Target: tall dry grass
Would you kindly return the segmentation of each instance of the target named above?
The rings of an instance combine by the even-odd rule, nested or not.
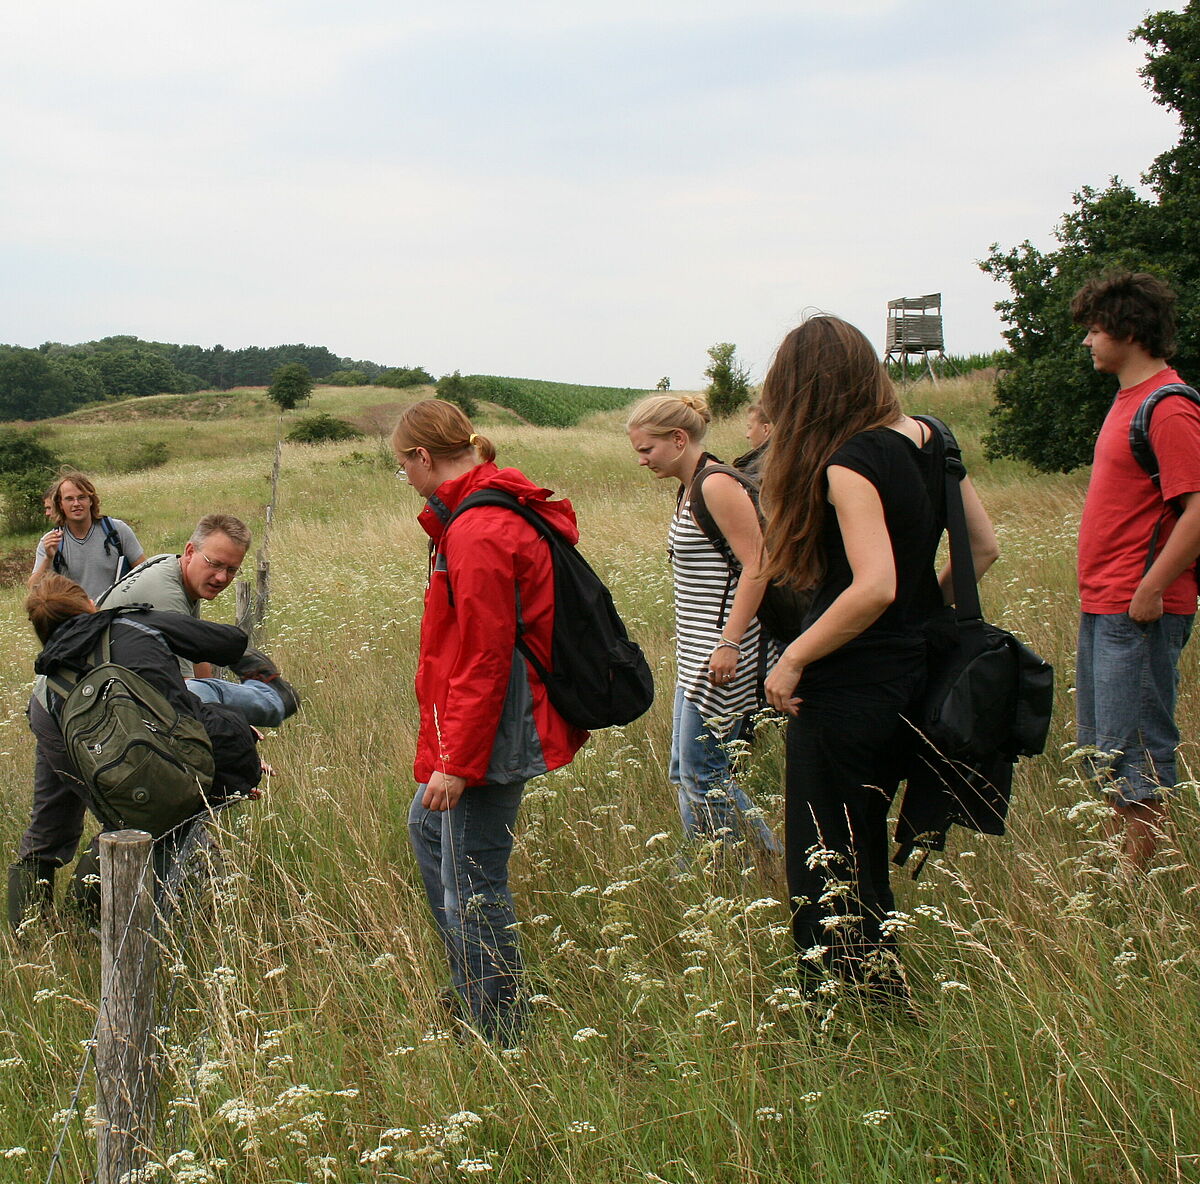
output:
[[[262,801],[223,817],[224,866],[166,943],[177,1008],[165,1041],[161,1179],[234,1183],[492,1180],[601,1184],[635,1182],[925,1181],[954,1184],[1200,1180],[1196,884],[1200,883],[1196,785],[1180,788],[1174,839],[1145,880],[1125,883],[1101,832],[1101,813],[1070,763],[1074,535],[1084,482],[981,460],[987,386],[967,381],[908,391],[909,406],[942,414],[959,430],[1005,549],[983,592],[989,613],[1023,634],[1059,668],[1058,712],[1048,755],[1019,769],[1009,834],[999,840],[958,832],[916,883],[900,872],[897,925],[921,1023],[877,1017],[845,998],[814,1015],[799,1007],[778,867],[706,870],[703,859],[681,866],[673,793],[666,784],[672,619],[664,534],[674,492],[638,469],[614,414],[567,431],[489,424],[502,458],[576,501],[585,543],[647,651],[664,695],[645,720],[599,734],[570,767],[530,784],[512,866],[535,1015],[526,1044],[510,1053],[455,1040],[436,999],[445,975],[406,842],[415,710],[411,687],[426,561],[414,497],[366,447],[287,448],[272,550],[274,581],[269,649],[305,693],[305,709],[263,745],[279,772]],[[8,943],[0,1043],[0,1179],[40,1181],[96,1010],[97,967],[92,943],[64,926]],[[230,505],[259,520],[269,443],[223,463],[204,460],[102,484],[113,512],[128,511],[154,540],[181,539],[199,511]],[[0,764],[7,786],[0,826],[11,848],[24,824],[32,752],[22,717],[33,645],[12,590],[0,602]],[[769,816],[779,819],[780,738],[767,729],[746,778]],[[93,1152],[85,1118],[70,1124],[63,1179],[84,1178]],[[1194,657],[1184,667],[1184,764],[1194,763],[1197,712]],[[723,456],[739,452],[738,428],[722,425],[713,444]]]

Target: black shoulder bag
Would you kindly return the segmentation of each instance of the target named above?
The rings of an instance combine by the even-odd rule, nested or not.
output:
[[[1003,834],[1011,789],[1012,768],[1018,758],[1043,752],[1051,720],[1053,701],[1053,668],[1010,633],[983,620],[961,490],[965,472],[958,443],[947,425],[929,415],[920,419],[942,435],[945,448],[945,498],[955,601],[952,627],[931,630],[927,687],[912,722],[919,736],[896,829],[899,850],[894,861],[903,865],[915,847],[942,851],[949,826],[956,823],[984,833]]]

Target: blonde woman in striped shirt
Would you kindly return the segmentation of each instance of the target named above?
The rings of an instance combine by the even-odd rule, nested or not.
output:
[[[733,571],[697,523],[691,509],[690,494],[694,478],[706,465],[720,462],[705,450],[703,442],[711,416],[704,400],[699,395],[667,393],[648,397],[635,406],[625,427],[640,464],[658,478],[678,481],[680,489],[668,536],[675,594],[677,683],[674,700],[670,779],[676,785],[683,829],[688,840],[718,839],[731,844],[748,839],[773,852],[781,849],[772,832],[734,778],[730,763],[730,745],[749,736],[749,717],[764,704],[762,681],[776,656],[755,615],[765,587],[758,576],[762,553],[762,537],[756,509],[744,487],[734,478],[718,472],[705,478],[704,498],[711,515],[742,567],[740,575]]]

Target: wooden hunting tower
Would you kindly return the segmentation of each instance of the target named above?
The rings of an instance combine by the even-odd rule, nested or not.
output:
[[[903,298],[889,301],[887,327],[885,365],[899,360],[902,370],[903,380],[907,381],[907,367],[909,355],[920,355],[932,381],[936,384],[936,377],[930,357],[931,353],[945,363],[943,329],[940,292],[922,296]]]

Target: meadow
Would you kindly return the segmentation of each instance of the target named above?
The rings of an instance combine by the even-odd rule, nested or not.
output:
[[[741,872],[699,850],[682,862],[674,794],[666,780],[673,662],[671,596],[664,537],[675,491],[638,469],[615,410],[596,413],[572,428],[535,428],[498,412],[479,417],[501,457],[576,503],[585,552],[604,577],[653,666],[661,699],[642,721],[598,734],[570,767],[529,784],[514,857],[514,888],[529,971],[533,1022],[521,1048],[505,1051],[456,1039],[437,1000],[445,974],[406,841],[416,712],[411,688],[426,566],[416,495],[396,480],[381,443],[400,404],[379,405],[380,390],[319,388],[310,407],[357,420],[369,435],[348,445],[286,446],[270,548],[273,586],[266,647],[305,695],[302,712],[263,742],[276,773],[262,800],[221,815],[222,872],[166,943],[163,977],[175,999],[163,1046],[157,1178],[187,1184],[362,1184],[480,1179],[558,1184],[884,1184],[1122,1184],[1200,1180],[1199,785],[1188,781],[1178,793],[1174,834],[1147,877],[1125,881],[1102,831],[1103,813],[1071,761],[1075,536],[1086,475],[1046,476],[980,454],[990,396],[986,374],[906,391],[908,409],[944,415],[956,429],[1001,539],[1002,557],[983,584],[984,609],[1057,665],[1057,714],[1047,755],[1019,768],[1008,834],[1000,839],[956,831],[916,881],[897,869],[899,937],[919,1019],[881,1017],[849,997],[806,1011],[797,992],[780,867],[766,862]],[[261,531],[279,420],[260,391],[143,400],[54,420],[52,444],[96,476],[108,510],[132,523],[148,553],[179,549],[202,512],[227,508]],[[66,923],[0,939],[0,1181],[41,1181],[65,1124],[59,1181],[85,1180],[95,1152],[85,1113],[65,1115],[97,1009],[96,945]],[[0,588],[0,839],[12,851],[27,819],[33,744],[23,718],[35,645],[20,608],[24,587]],[[775,824],[781,817],[779,732],[766,726],[749,758],[745,781]],[[1195,647],[1183,660],[1183,766],[1194,767],[1200,723]],[[148,439],[167,443],[168,465],[122,475],[118,460]],[[742,450],[740,422],[715,429],[712,449],[727,458]],[[232,593],[205,614],[232,619]],[[33,537],[0,542],[32,553]]]

